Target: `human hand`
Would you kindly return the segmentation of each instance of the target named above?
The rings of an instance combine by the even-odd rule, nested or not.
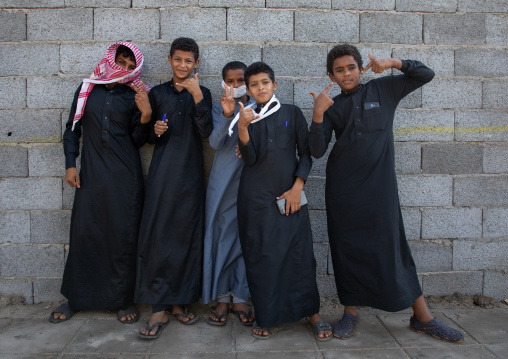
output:
[[[134,83],[131,83],[130,86],[136,93],[135,97],[135,101],[138,108],[142,114],[142,118],[141,123],[145,123],[149,122],[152,112],[152,110],[149,101],[147,92],[143,82],[140,81],[141,88],[137,87]]]
[[[154,126],[154,130],[155,134],[159,137],[163,134],[165,133],[165,132],[168,128],[167,124],[167,120],[163,121],[156,121],[156,122]]]
[[[328,108],[334,104],[334,102],[332,99],[331,95],[328,93],[334,84],[332,81],[319,95],[312,91],[308,93],[313,96],[314,104],[314,111],[315,113],[324,114]]]
[[[233,96],[233,87],[232,85],[230,89],[226,84],[225,88],[225,92],[221,98],[220,100],[223,110],[224,117],[229,118],[233,116],[236,105],[236,102]]]
[[[394,67],[397,67],[395,61],[398,61],[391,58],[382,58],[374,57],[370,52],[369,55],[370,63],[361,71],[360,75],[362,75],[370,69],[371,69],[372,72],[377,73],[381,73],[385,71]]]
[[[243,157],[241,155],[241,153],[238,145],[236,145],[236,151],[235,155],[239,158]]]
[[[284,198],[285,198],[286,201],[285,206],[285,212],[286,216],[287,216],[296,212],[300,210],[301,206],[300,207],[301,195],[302,189],[296,188],[294,187],[289,190],[283,193],[281,196],[277,197],[277,200]]]
[[[239,114],[240,113],[238,124],[239,130],[242,129],[246,129],[251,122],[260,117],[260,115],[256,115],[252,109],[253,108],[244,108],[243,102],[239,102],[240,108]]]
[[[195,73],[194,77],[190,77],[181,83],[175,83],[175,84],[183,87],[188,90],[191,95],[196,96],[196,95],[201,94],[201,90],[199,86],[199,84],[198,73]]]
[[[78,172],[76,168],[77,167],[71,167],[66,170],[65,176],[65,180],[71,187],[75,187],[80,188],[80,180]]]

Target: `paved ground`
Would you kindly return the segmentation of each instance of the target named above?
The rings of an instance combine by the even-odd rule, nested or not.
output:
[[[432,309],[433,313],[444,322],[465,331],[465,341],[461,344],[450,344],[425,335],[412,332],[408,328],[410,312],[388,313],[372,310],[362,310],[360,323],[356,335],[347,341],[336,339],[323,343],[314,340],[311,326],[305,321],[272,327],[272,337],[268,340],[257,340],[250,335],[250,329],[240,325],[236,318],[230,313],[226,327],[214,327],[206,324],[207,308],[201,305],[192,309],[203,318],[192,326],[184,326],[174,320],[166,327],[160,338],[154,341],[144,341],[137,337],[139,328],[149,317],[148,306],[141,307],[142,312],[141,319],[137,324],[125,325],[118,323],[115,313],[101,312],[78,313],[70,320],[56,325],[48,322],[48,317],[54,305],[17,305],[0,307],[0,359],[62,358],[66,359],[119,358],[133,359],[138,358],[156,359],[165,358],[202,358],[239,359],[260,358],[264,359],[349,358],[508,358],[508,306],[488,309],[453,306]],[[339,319],[340,308],[336,306],[326,306],[321,314],[333,324]]]

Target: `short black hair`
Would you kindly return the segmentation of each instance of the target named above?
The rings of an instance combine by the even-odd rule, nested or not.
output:
[[[274,72],[272,68],[270,66],[263,62],[256,62],[247,67],[247,68],[244,75],[245,81],[247,88],[249,87],[249,78],[254,75],[261,73],[267,73],[272,82],[274,82],[275,81]]]
[[[136,59],[134,54],[132,50],[126,46],[124,45],[119,45],[116,52],[115,57],[115,62],[120,54],[121,55],[127,58],[129,58],[136,63]]]
[[[195,40],[191,38],[181,37],[174,40],[171,45],[170,52],[170,56],[174,56],[173,55],[177,49],[178,50],[192,52],[195,60],[199,60],[199,47]]]
[[[224,81],[225,79],[225,77],[228,70],[232,70],[239,69],[243,70],[245,72],[247,68],[247,66],[245,63],[238,61],[231,61],[224,66],[222,70],[222,77]]]
[[[349,55],[353,57],[357,63],[358,67],[361,68],[363,67],[363,62],[358,48],[352,45],[345,43],[347,44],[341,44],[334,47],[330,50],[327,56],[327,63],[326,65],[328,74],[333,74],[333,64],[335,60],[340,57]]]

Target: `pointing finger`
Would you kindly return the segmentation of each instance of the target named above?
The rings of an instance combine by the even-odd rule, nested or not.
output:
[[[370,60],[374,60],[376,57],[373,56],[372,53],[369,52],[369,58]]]
[[[318,95],[314,92],[312,91],[308,93],[313,97],[314,102],[316,100],[317,96]]]
[[[146,88],[143,82],[140,80],[140,83],[142,88],[142,92],[147,93]]]
[[[332,81],[325,89],[323,92],[326,93],[328,93],[330,89],[331,89],[334,84]]]
[[[372,62],[373,61],[369,62],[369,64],[365,67],[361,73],[362,75],[369,70],[372,66]]]
[[[142,93],[141,92],[139,88],[132,82],[130,85],[131,88],[138,94]]]
[[[225,87],[225,97],[228,97],[230,95],[229,92],[229,88],[226,84]]]

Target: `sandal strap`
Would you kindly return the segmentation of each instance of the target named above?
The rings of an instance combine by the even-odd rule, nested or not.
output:
[[[214,314],[220,319],[224,318],[228,313],[227,311],[222,313],[223,314],[219,314],[215,309],[213,309],[210,311]]]
[[[151,326],[148,325],[148,321],[145,326],[145,329],[149,331],[150,333],[154,328],[158,327],[162,327],[166,325],[168,323],[166,322],[167,323],[157,322],[155,323]]]
[[[324,321],[320,321],[316,323],[315,323],[314,327],[314,331],[316,334],[320,332],[320,331],[327,330],[332,330],[332,328],[330,324],[328,322]]]

